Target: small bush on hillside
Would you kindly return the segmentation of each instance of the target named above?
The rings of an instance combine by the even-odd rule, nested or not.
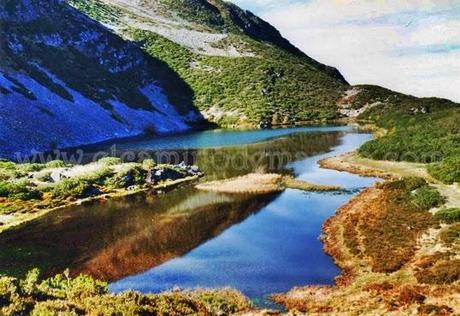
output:
[[[143,169],[147,171],[152,169],[156,166],[156,162],[152,159],[145,159],[142,163],[142,165]]]
[[[146,176],[146,171],[140,165],[136,164],[128,164],[123,166],[123,170],[120,171],[113,176],[107,179],[106,184],[109,188],[118,189],[127,188],[134,185],[144,185]]]
[[[106,157],[97,161],[98,163],[103,164],[107,166],[113,166],[121,163],[121,159],[116,157]]]
[[[445,202],[445,198],[434,188],[428,186],[424,186],[419,188],[413,193],[412,200],[417,207],[422,210],[428,210],[434,207],[440,206]]]
[[[440,239],[448,246],[458,241],[460,241],[460,224],[455,224],[443,230],[440,235]]]
[[[30,184],[28,180],[22,179],[24,180],[8,181],[10,182],[4,181],[0,181],[0,197],[8,198],[15,200],[17,199],[24,200],[39,199],[41,195],[38,191],[30,187]]]
[[[430,284],[451,284],[460,280],[460,259],[454,259],[452,260],[440,261],[430,268],[417,272],[416,275],[417,280],[421,283]]]
[[[435,218],[439,220],[447,223],[451,223],[460,222],[460,208],[450,208],[446,209],[443,209],[437,212],[434,216]]]
[[[54,160],[46,163],[46,168],[59,168],[70,167],[71,165],[64,162],[60,160]]]
[[[390,189],[395,189],[408,191],[412,191],[422,187],[427,186],[427,184],[426,180],[420,177],[407,177],[402,179],[389,182],[385,182],[379,186]]]
[[[430,165],[428,168],[429,173],[435,178],[447,184],[451,184],[455,182],[460,182],[460,157],[449,157],[441,162]]]
[[[65,179],[58,183],[50,189],[52,194],[54,198],[64,199],[69,198],[84,198],[89,196],[93,194],[95,189],[94,185],[88,179],[82,178],[72,178],[70,179]]]

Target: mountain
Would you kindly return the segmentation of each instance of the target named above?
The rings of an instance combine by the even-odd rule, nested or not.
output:
[[[148,133],[174,133],[191,130],[211,122],[226,127],[266,127],[314,121],[324,121],[348,117],[363,117],[365,112],[402,112],[412,116],[414,110],[426,108],[458,108],[457,104],[437,99],[420,99],[373,86],[350,86],[337,69],[314,60],[290,43],[269,23],[231,3],[217,0],[2,0],[0,6],[0,157],[15,158],[17,153],[25,154],[57,148],[71,147]]]
[[[0,157],[14,157],[16,153],[29,154],[33,152],[93,143],[115,138],[137,135],[147,132],[164,133],[190,130],[205,120],[193,105],[193,92],[186,82],[164,62],[148,55],[136,45],[123,39],[101,24],[88,17],[65,2],[57,0],[7,0],[0,3]]]
[[[69,0],[70,4],[107,26],[120,36],[139,45],[151,56],[165,62],[184,79],[194,92],[193,102],[206,118],[223,126],[269,126],[274,124],[289,123],[322,119],[333,119],[338,117],[336,101],[349,86],[337,69],[317,62],[295,47],[272,26],[256,16],[230,3],[219,0]]]

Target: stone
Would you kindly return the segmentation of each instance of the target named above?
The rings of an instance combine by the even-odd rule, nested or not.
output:
[[[66,171],[69,171],[69,169],[57,169],[52,171],[50,177],[52,181],[52,182],[56,183],[68,178],[65,174]]]

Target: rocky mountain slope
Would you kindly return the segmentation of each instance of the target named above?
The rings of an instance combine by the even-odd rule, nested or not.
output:
[[[33,152],[99,142],[109,139],[137,135],[146,132],[164,133],[186,131],[203,121],[201,114],[193,107],[193,92],[177,73],[162,61],[147,55],[136,45],[121,38],[99,23],[60,0],[41,1],[37,0],[7,0],[0,3],[0,157],[14,157],[18,154],[29,154]]]
[[[219,0],[90,0],[69,0],[69,3],[110,28],[119,35],[140,45],[150,56],[163,60],[183,78],[194,92],[194,103],[209,120],[225,126],[266,126],[321,119],[332,119],[338,117],[336,102],[348,85],[340,73],[334,68],[322,64],[310,58],[285,39],[274,27],[252,14],[230,3]]]

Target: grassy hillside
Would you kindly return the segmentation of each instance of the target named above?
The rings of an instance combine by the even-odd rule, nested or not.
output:
[[[355,107],[361,107],[367,104],[376,104],[359,117],[363,120],[370,120],[389,131],[388,135],[369,142],[359,149],[361,154],[374,159],[430,163],[428,170],[432,176],[446,183],[460,182],[460,105],[448,100],[435,98],[418,98],[394,92],[383,88],[372,86],[361,86],[362,92],[358,94],[353,103]]]
[[[348,85],[337,70],[314,61],[283,38],[275,28],[252,14],[233,5],[220,1],[188,0],[177,1],[163,0],[149,2],[153,9],[147,5],[142,8],[163,19],[152,22],[138,12],[116,5],[116,1],[93,1],[72,0],[71,4],[85,12],[93,18],[112,25],[118,32],[140,44],[149,55],[163,61],[179,74],[193,90],[195,105],[206,114],[209,119],[225,126],[241,125],[260,126],[267,126],[313,120],[328,120],[338,118],[336,102]],[[183,45],[179,41],[160,35],[161,31],[155,31],[164,19],[184,24],[179,26],[175,25],[172,32],[180,32],[192,30],[208,36],[221,36],[221,40],[210,42],[209,46],[225,51],[236,50],[235,56],[220,56],[204,51],[198,51]]]

